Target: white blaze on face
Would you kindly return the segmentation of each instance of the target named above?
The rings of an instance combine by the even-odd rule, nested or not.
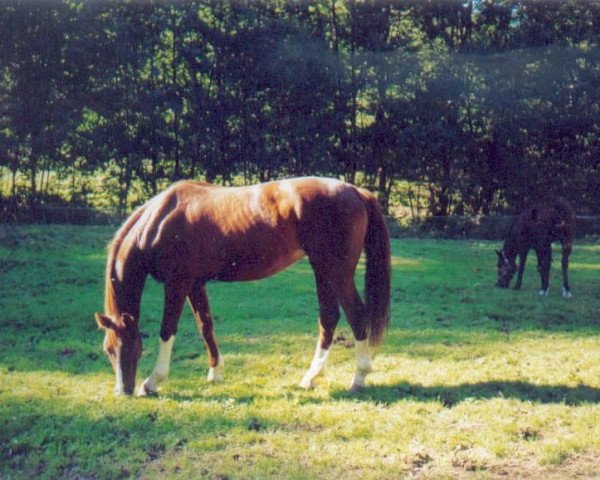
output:
[[[122,345],[120,344],[114,348],[114,368],[116,377],[115,388],[114,390],[116,394],[120,395],[124,393],[123,375],[121,365],[121,353]]]
[[[122,280],[123,278],[123,263],[121,260],[117,259],[115,262],[115,269],[116,277],[118,280]]]

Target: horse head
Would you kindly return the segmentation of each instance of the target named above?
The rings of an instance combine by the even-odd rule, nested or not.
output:
[[[502,251],[496,250],[498,256],[497,271],[497,276],[498,274],[496,285],[501,288],[508,288],[509,285],[517,269],[516,263],[514,259],[513,260],[509,259],[503,249]]]
[[[105,330],[105,335],[103,347],[111,363],[116,375],[116,380],[115,393],[129,395],[133,393],[135,386],[137,364],[141,356],[142,350],[142,343],[138,320],[126,313],[122,313],[120,317],[113,317],[96,313],[95,318],[99,327]]]

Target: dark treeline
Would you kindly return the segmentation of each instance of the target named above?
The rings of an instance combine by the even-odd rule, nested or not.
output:
[[[383,1],[331,0],[311,1],[260,0],[250,1],[6,1],[0,2],[0,164],[2,168],[3,198],[26,203],[61,201],[82,205],[113,206],[123,211],[180,178],[201,178],[222,183],[263,181],[279,177],[312,174],[334,175],[378,189],[384,207],[399,180],[412,187],[404,190],[407,204],[425,197],[429,215],[480,214],[517,209],[534,198],[559,193],[573,201],[580,213],[600,212],[600,54],[600,2],[579,0],[547,2],[508,0]]]

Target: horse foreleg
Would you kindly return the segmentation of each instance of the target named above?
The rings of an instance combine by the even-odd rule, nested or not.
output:
[[[224,366],[224,362],[221,356],[214,334],[214,328],[205,285],[201,284],[195,286],[188,297],[198,328],[199,332],[205,343],[209,357],[209,371],[207,379],[210,382],[222,381],[222,373]]]
[[[319,305],[319,326],[320,333],[315,352],[310,366],[300,383],[300,387],[308,389],[314,386],[314,380],[324,372],[327,359],[333,339],[334,332],[340,317],[339,306],[335,295],[328,281],[322,274],[315,271],[317,290]]]
[[[142,383],[138,391],[139,396],[156,393],[159,385],[167,379],[169,371],[172,349],[179,319],[185,299],[185,288],[183,288],[183,282],[170,282],[165,284],[165,301],[159,343],[159,352],[156,364],[152,374]]]
[[[549,278],[552,258],[551,245],[548,245],[548,247],[545,247],[536,251],[538,262],[538,270],[540,274],[541,278],[541,285],[540,296],[548,296]]]
[[[570,298],[572,295],[570,291],[569,281],[568,277],[569,259],[572,249],[570,242],[566,242],[562,244],[562,263],[563,285],[563,298]]]
[[[521,288],[522,284],[524,271],[527,259],[528,254],[527,250],[519,254],[519,261],[517,277],[516,284],[515,282],[514,288],[515,290],[519,290]]]
[[[147,394],[152,394],[157,392],[159,384],[163,382],[167,379],[169,372],[172,350],[175,338],[175,335],[171,335],[169,339],[166,341],[159,337],[159,351],[156,364],[152,374],[143,382],[138,391],[138,395],[143,396]]]

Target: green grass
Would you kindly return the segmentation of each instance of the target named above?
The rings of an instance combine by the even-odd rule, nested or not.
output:
[[[312,357],[317,333],[315,288],[310,266],[304,261],[273,278],[259,282],[208,285],[218,338],[226,365],[224,383],[207,384],[207,357],[190,314],[187,309],[180,323],[169,380],[155,398],[115,398],[112,393],[114,376],[101,349],[102,335],[92,317],[102,306],[105,246],[113,230],[105,227],[0,226],[0,478],[198,478],[221,479],[264,478],[451,478],[562,478],[597,474],[600,469],[600,246],[590,243],[576,246],[572,258],[573,299],[561,298],[558,260],[554,263],[550,298],[537,297],[539,279],[532,260],[527,268],[522,292],[495,290],[495,244],[485,242],[404,240],[393,242],[394,263],[392,325],[379,352],[366,391],[354,395],[347,392],[354,370],[354,352],[341,340],[333,347],[327,372],[313,391],[296,388]],[[151,372],[156,358],[162,303],[162,287],[150,280],[143,299],[142,329],[147,335],[138,381]],[[351,340],[350,328],[342,321],[337,333]]]

